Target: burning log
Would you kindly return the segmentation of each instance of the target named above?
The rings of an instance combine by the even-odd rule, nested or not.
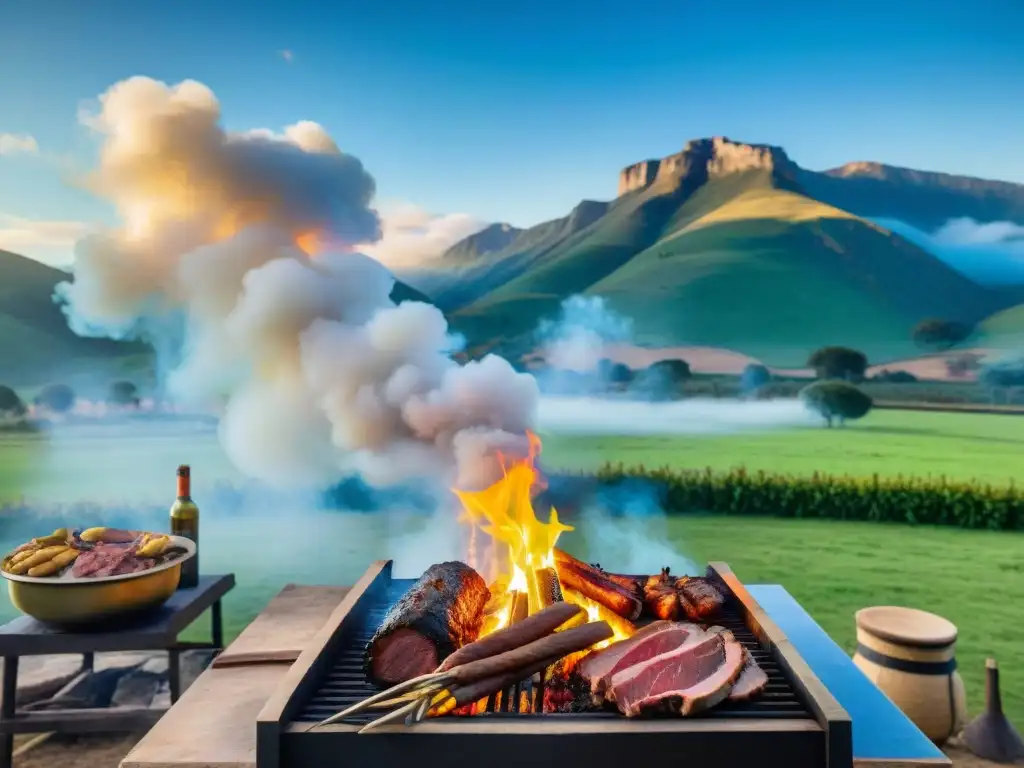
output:
[[[517,624],[527,618],[529,609],[528,593],[516,590],[512,592],[510,596],[510,601],[509,626]]]
[[[576,591],[593,601],[599,603],[616,614],[631,621],[639,618],[643,605],[639,598],[621,586],[608,580],[601,573],[591,569],[586,571],[566,562],[559,562],[556,567],[563,589],[568,588]]]
[[[535,570],[535,576],[537,583],[540,607],[545,608],[555,603],[562,602],[564,598],[562,594],[560,582],[556,569],[552,567],[543,567]]]

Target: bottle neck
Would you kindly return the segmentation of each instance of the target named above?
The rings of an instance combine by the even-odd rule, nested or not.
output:
[[[185,500],[189,500],[191,498],[190,489],[190,477],[179,475],[177,478],[177,498]]]

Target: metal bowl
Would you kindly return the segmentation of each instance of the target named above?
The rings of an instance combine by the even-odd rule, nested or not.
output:
[[[186,549],[185,553],[172,560],[145,571],[115,576],[74,578],[69,571],[59,577],[33,577],[0,572],[7,581],[11,602],[22,612],[42,622],[60,626],[80,626],[132,615],[156,608],[166,602],[177,589],[183,563],[196,554],[195,543],[185,537],[171,536],[171,546]]]

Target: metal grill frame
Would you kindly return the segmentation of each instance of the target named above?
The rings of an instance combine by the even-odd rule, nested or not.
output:
[[[380,733],[357,736],[360,719],[313,730],[311,725],[375,691],[361,671],[361,649],[390,604],[414,581],[391,579],[392,561],[378,561],[369,568],[292,667],[257,719],[257,768],[317,768],[333,765],[377,767],[409,760],[420,768],[449,767],[471,749],[491,768],[521,767],[524,760],[532,767],[577,765],[589,760],[606,762],[651,757],[678,761],[683,754],[699,755],[716,768],[737,768],[754,764],[771,768],[852,768],[852,739],[850,718],[725,563],[710,563],[708,573],[727,593],[731,609],[721,624],[732,630],[769,674],[769,689],[761,701],[721,706],[700,718],[626,719],[614,713],[583,713],[579,714],[488,712],[468,717],[438,718],[410,729],[385,727]]]

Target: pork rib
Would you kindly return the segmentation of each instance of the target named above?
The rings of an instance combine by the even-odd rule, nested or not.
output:
[[[434,671],[444,659],[459,648],[476,640],[482,627],[485,606],[490,596],[485,580],[473,569],[464,563],[452,561],[431,566],[410,589],[391,608],[367,646],[365,658],[366,674],[380,684],[393,685]]]
[[[747,660],[746,651],[730,631],[716,631],[696,642],[686,643],[677,650],[661,654],[647,661],[629,667],[612,676],[605,695],[628,717],[656,713],[669,713],[687,716],[711,708],[728,697],[733,685],[739,677]]]

